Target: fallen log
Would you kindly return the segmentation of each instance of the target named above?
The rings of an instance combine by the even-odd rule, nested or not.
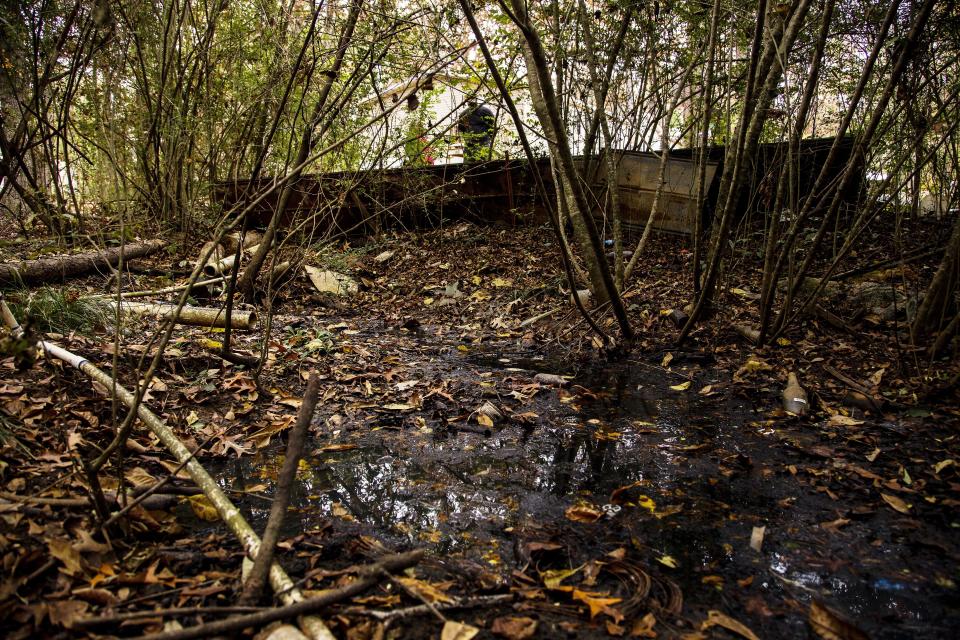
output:
[[[228,273],[233,269],[237,256],[235,253],[224,257],[218,260],[210,260],[203,268],[204,274],[209,277],[213,277],[217,275],[223,275]],[[244,247],[243,251],[250,253],[254,252],[258,249],[259,245],[254,245],[250,247]]]
[[[117,397],[128,407],[136,407],[136,415],[166,447],[180,463],[184,463],[188,473],[216,510],[223,521],[237,537],[246,555],[252,559],[259,553],[260,539],[238,509],[232,503],[218,484],[165,422],[142,403],[136,403],[136,396],[124,387],[119,385],[114,378],[85,359],[53,343],[41,340],[36,343],[48,357],[52,357],[78,369],[87,376],[107,389],[113,389]],[[270,566],[269,583],[285,605],[304,603],[304,596],[280,565],[276,561]],[[334,640],[334,636],[320,618],[305,615],[301,620],[301,626],[308,636],[316,640]],[[0,296],[0,315],[14,336],[22,336],[24,332],[4,301]]]
[[[209,286],[223,283],[224,277],[217,277],[197,282],[192,285],[185,284],[175,285],[159,289],[138,291],[124,292],[120,294],[120,298],[145,297],[155,297],[165,295],[171,293],[178,293],[189,287],[193,290]],[[82,297],[82,299],[92,299],[117,298],[114,292],[109,294],[96,294]]]
[[[206,242],[201,248],[199,254],[201,258],[198,262],[206,255],[206,259],[201,266],[205,274],[209,268],[224,258],[227,253],[221,244],[212,242]],[[216,272],[207,275],[216,275]]]
[[[219,308],[201,307],[190,307],[184,306],[176,316],[176,322],[180,324],[209,327],[225,327],[226,323],[225,311]],[[153,316],[162,320],[169,320],[176,310],[176,305],[164,303],[140,303],[123,300],[119,303],[121,312],[128,315],[137,316]],[[231,329],[242,330],[248,330],[254,328],[257,318],[256,310],[234,310],[231,319]],[[107,303],[115,309],[118,302],[111,301]]]
[[[30,285],[65,281],[67,278],[85,274],[95,270],[117,265],[122,255],[124,261],[147,256],[158,251],[166,246],[166,241],[157,239],[110,249],[61,257],[22,261],[18,263],[0,265],[0,286]]]

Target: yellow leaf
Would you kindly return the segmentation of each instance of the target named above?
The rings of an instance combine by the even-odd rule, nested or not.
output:
[[[684,391],[690,388],[692,381],[688,381],[677,385],[671,385],[670,388],[676,391]]]
[[[193,511],[196,516],[203,521],[212,522],[218,521],[220,517],[216,509],[206,496],[202,494],[189,496],[188,500]]]
[[[909,514],[911,506],[904,501],[899,497],[887,494],[881,494],[882,499],[890,506],[897,511],[904,514]]]
[[[637,500],[637,506],[641,507],[648,510],[652,513],[654,513],[656,509],[656,505],[655,501],[646,495],[640,495]]]
[[[492,419],[487,415],[482,413],[478,413],[476,417],[477,422],[481,425],[487,427],[493,427],[494,423]]]
[[[423,304],[426,306],[429,306],[433,304],[434,300],[432,297],[428,297],[423,300]]]
[[[946,468],[950,466],[955,465],[955,460],[951,459],[946,459],[934,465],[934,470],[937,475]]]
[[[436,602],[453,603],[454,600],[437,586],[425,581],[414,578],[406,577],[395,578],[408,589],[417,594],[425,600],[432,603]]]
[[[590,610],[590,615],[591,619],[600,613],[604,613],[608,615],[616,621],[622,620],[623,616],[620,612],[610,608],[610,605],[617,604],[623,600],[619,598],[599,597],[606,594],[602,594],[583,591],[575,589],[573,592],[573,598],[587,604]]]
[[[668,352],[664,357],[661,363],[661,366],[665,368],[669,366],[673,358],[673,356],[672,352]]]
[[[492,286],[500,288],[504,287],[508,287],[512,285],[512,281],[508,279],[497,277],[492,282]]]
[[[708,617],[701,625],[700,629],[702,631],[714,626],[720,626],[749,640],[759,640],[758,636],[742,623],[716,610],[712,610],[708,612]]]
[[[541,572],[541,577],[545,586],[549,589],[557,589],[561,587],[562,581],[580,571],[582,566],[567,570],[549,570]]]
[[[355,521],[355,519],[348,509],[344,507],[342,503],[338,502],[334,502],[331,506],[331,514],[336,517],[348,521]]]
[[[202,346],[208,349],[213,350],[218,350],[222,348],[223,344],[219,341],[207,338],[202,340]]]
[[[676,560],[671,556],[665,555],[657,559],[657,561],[666,566],[670,568],[677,568],[678,564]]]
[[[792,343],[789,339],[781,337],[776,340],[777,344],[780,346],[788,346]]]
[[[477,275],[473,275],[475,276],[472,276],[471,281],[474,285],[480,285],[482,281],[481,277]]]
[[[567,518],[576,522],[586,522],[590,523],[595,522],[603,516],[603,512],[594,506],[587,503],[579,503],[568,508],[565,513]]]
[[[450,620],[446,620],[441,633],[441,640],[470,640],[479,633],[479,629],[469,625]]]
[[[647,613],[641,620],[635,621],[631,633],[631,637],[652,638],[656,638],[657,634],[653,629],[657,621],[653,613]]]
[[[770,370],[772,367],[764,361],[758,358],[751,357],[746,361],[741,369],[746,372],[751,373],[753,372]]]

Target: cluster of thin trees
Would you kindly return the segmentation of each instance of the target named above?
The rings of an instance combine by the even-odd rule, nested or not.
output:
[[[760,343],[778,338],[806,312],[870,230],[899,228],[899,219],[929,210],[956,218],[960,161],[957,66],[960,24],[951,3],[933,0],[849,0],[598,2],[585,0],[400,2],[384,0],[271,1],[187,0],[46,0],[32,3],[7,2],[0,23],[0,202],[3,214],[28,234],[39,228],[65,237],[94,233],[86,219],[93,214],[217,236],[245,225],[244,210],[222,211],[211,205],[210,189],[223,181],[248,179],[275,193],[277,204],[259,248],[229,288],[251,297],[272,251],[299,175],[307,171],[369,167],[410,140],[383,134],[404,104],[370,100],[397,79],[428,87],[439,70],[457,69],[479,99],[502,109],[524,156],[550,155],[556,188],[547,199],[565,270],[573,287],[589,286],[601,308],[609,310],[626,339],[633,334],[621,297],[644,255],[652,225],[629,245],[620,220],[617,190],[594,194],[586,177],[602,172],[616,185],[618,150],[654,150],[661,155],[659,184],[648,220],[656,219],[669,155],[677,147],[691,149],[696,169],[694,201],[699,212],[707,198],[706,166],[722,146],[723,162],[711,217],[697,216],[688,273],[695,294],[681,341],[715,308],[742,250],[761,253],[764,269],[756,320]],[[912,338],[942,351],[957,330],[960,226],[942,240],[943,259],[910,324]],[[738,240],[755,230],[740,217],[760,148],[765,142],[783,142],[774,174],[766,177],[770,212],[748,244]],[[801,189],[801,140],[815,136],[834,136],[824,162]],[[614,240],[614,264],[604,258],[606,236]]]

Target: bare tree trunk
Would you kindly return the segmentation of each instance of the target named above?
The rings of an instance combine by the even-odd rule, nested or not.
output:
[[[581,178],[576,169],[564,127],[558,111],[558,105],[548,73],[546,57],[537,33],[531,24],[523,0],[511,0],[513,11],[511,18],[522,32],[525,44],[523,49],[528,71],[531,99],[535,110],[547,136],[550,149],[557,159],[567,203],[576,229],[577,220],[582,223],[589,243],[582,247],[594,287],[594,294],[599,302],[609,302],[625,339],[632,339],[633,333],[622,302],[606,262],[601,239],[585,196],[581,182]]]
[[[700,316],[712,300],[719,275],[720,263],[732,220],[738,207],[741,188],[746,176],[746,167],[756,154],[760,135],[773,96],[773,92],[783,74],[785,62],[804,21],[812,0],[796,0],[786,19],[771,13],[766,15],[766,1],[762,0],[758,18],[748,85],[733,155],[728,154],[721,182],[718,200],[720,220],[715,223],[708,254],[708,262],[702,289],[691,314],[678,339],[681,343],[687,337]],[[758,54],[763,31],[770,33],[762,55]],[[767,28],[764,26],[768,18],[774,23]]]
[[[939,330],[950,319],[953,309],[957,304],[957,292],[960,281],[960,217],[954,223],[951,236],[940,264],[928,288],[911,327],[911,336],[917,341]]]
[[[352,0],[347,20],[340,37],[333,63],[330,69],[324,72],[318,97],[312,113],[303,131],[297,156],[294,165],[293,174],[284,187],[264,234],[261,244],[258,250],[251,258],[237,284],[237,289],[248,299],[253,299],[254,284],[272,244],[280,222],[284,217],[291,197],[313,147],[313,135],[321,117],[334,81],[339,75],[347,49],[352,39],[362,5],[363,0]]]

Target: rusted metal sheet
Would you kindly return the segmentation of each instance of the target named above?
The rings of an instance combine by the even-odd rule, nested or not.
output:
[[[497,160],[485,162],[304,175],[295,186],[283,224],[307,219],[307,227],[335,234],[360,234],[379,230],[381,226],[402,227],[430,225],[443,218],[466,217],[490,221],[514,221],[518,212],[545,219],[546,208],[543,196],[536,191],[536,173],[540,174],[552,202],[556,195],[548,159],[539,159],[532,165],[523,160]],[[708,219],[715,207],[724,154],[722,146],[707,149],[703,209],[697,210],[696,202],[697,152],[687,149],[675,150],[669,155],[653,229],[687,235],[694,231],[698,215]],[[617,186],[621,204],[621,216],[627,231],[643,228],[651,211],[659,175],[660,155],[647,152],[615,151],[618,162]],[[786,144],[764,144],[760,148],[737,207],[738,215],[771,214],[777,176],[785,164]],[[801,141],[794,203],[811,195],[813,184],[828,156],[833,138]],[[213,199],[227,208],[239,208],[252,201],[273,181],[265,177],[254,184],[247,180],[220,184],[214,190]],[[589,184],[598,207],[594,215],[602,216],[599,203],[605,202],[606,182],[605,161],[595,157],[590,160]],[[280,196],[277,189],[250,210],[255,223],[263,225],[269,220]],[[835,166],[843,166],[850,157],[852,142],[844,139],[838,147]],[[860,190],[852,189],[843,196],[855,205]]]
[[[621,220],[627,227],[640,228],[645,226],[651,211],[658,184],[661,159],[658,154],[642,152],[619,152],[615,152],[618,162],[617,185],[620,198]],[[676,233],[688,234],[694,231],[697,212],[696,194],[697,164],[691,160],[668,157],[664,174],[664,180],[653,224],[654,229]],[[708,161],[706,165],[704,197],[708,198],[719,167],[717,162]],[[601,189],[607,188],[602,158],[596,173],[603,175],[593,183]]]

